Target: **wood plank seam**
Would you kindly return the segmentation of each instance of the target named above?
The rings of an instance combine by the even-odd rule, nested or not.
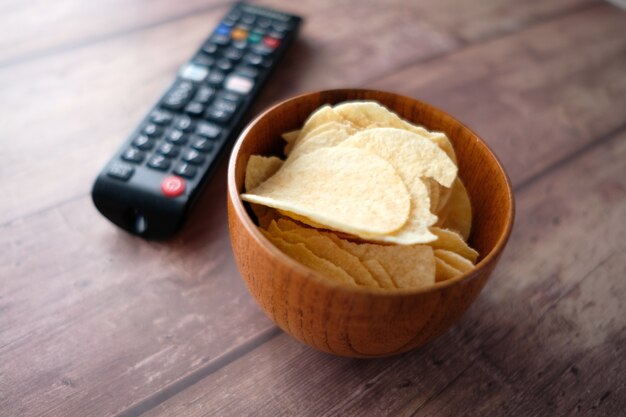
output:
[[[621,253],[621,248],[608,255],[569,289],[556,299],[552,303],[540,316],[535,323],[536,328],[543,320],[561,301],[565,299],[578,288],[588,277],[593,276],[598,269],[603,267],[617,253]],[[477,364],[476,360],[468,361],[468,365],[435,394],[426,399],[410,416],[415,417],[420,410],[429,403],[431,399],[438,397],[445,392],[467,371]],[[487,366],[497,374],[496,378],[512,388],[511,381],[504,372],[501,371],[499,367],[491,362],[481,351],[478,356]],[[555,376],[542,382],[542,387],[549,387],[565,373],[575,364],[575,362],[564,365],[561,371],[555,372]],[[497,345],[508,337],[515,329],[511,329],[496,340],[485,347],[489,349]],[[524,334],[527,335],[533,331],[530,330]],[[579,356],[583,356],[582,352]]]
[[[208,13],[215,10],[229,6],[233,2],[229,1],[223,1],[218,3],[213,3],[204,7],[200,7],[172,17],[149,23],[144,25],[123,30],[94,37],[81,41],[57,46],[21,56],[16,57],[4,62],[0,61],[0,68],[4,68],[25,63],[29,61],[45,58],[94,45],[128,35],[152,29],[187,18],[192,17],[198,14]]]
[[[391,76],[413,66],[434,62],[439,59],[457,54],[474,47],[479,47],[499,39],[509,37],[550,23],[556,20],[569,17],[601,6],[606,7],[606,4],[599,2],[577,5],[551,15],[538,18],[537,20],[528,22],[517,29],[501,33],[495,33],[472,42],[465,41],[456,37],[454,38],[459,46],[446,51],[412,61],[410,61],[398,66],[392,70],[366,80],[359,85],[363,88],[374,82]]]
[[[183,391],[191,386],[235,361],[267,342],[283,333],[278,327],[273,326],[231,350],[227,351],[194,371],[167,385],[151,395],[142,399],[115,415],[117,417],[136,417],[141,415],[156,407],[170,398]]]
[[[622,133],[626,131],[626,122],[625,122],[594,140],[578,148],[528,178],[513,186],[513,191],[518,192],[522,190],[565,165],[591,151],[596,148],[612,141]]]

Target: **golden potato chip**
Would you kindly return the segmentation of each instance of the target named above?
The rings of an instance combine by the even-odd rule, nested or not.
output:
[[[279,213],[284,216],[298,221],[306,225],[316,228],[324,229],[327,227],[323,225],[318,223],[317,223],[310,219],[304,216],[293,213],[286,210],[278,210]]]
[[[279,219],[280,215],[278,211],[272,208],[252,203],[250,205],[257,218],[258,225],[263,228],[267,228],[271,222],[271,221]]]
[[[435,249],[434,252],[435,257],[440,259],[453,268],[457,269],[463,273],[472,269],[473,269],[474,265],[469,260],[458,254],[454,252],[448,250],[442,249]]]
[[[325,147],[337,146],[338,145],[356,132],[353,128],[344,124],[337,122],[330,122],[324,124],[313,130],[303,137],[298,140],[290,154],[290,158],[294,158],[305,153]]]
[[[450,266],[446,262],[439,258],[435,257],[436,273],[436,282],[441,282],[453,278],[462,274],[462,272]]]
[[[450,158],[456,164],[456,156],[453,148],[449,140],[445,134],[441,132],[431,132],[420,126],[414,125],[402,119],[397,115],[378,103],[373,101],[351,101],[338,104],[334,108],[335,112],[342,116],[345,120],[351,123],[361,130],[376,127],[393,127],[410,131],[426,138],[432,141],[440,147]]]
[[[370,272],[381,288],[397,288],[394,283],[389,274],[377,260],[373,259],[360,259],[363,264]]]
[[[273,156],[267,157],[256,155],[251,155],[247,163],[244,182],[245,190],[248,191],[258,186],[276,172],[282,166],[283,162],[280,158]]]
[[[405,123],[399,116],[382,106],[378,103],[373,101],[351,101],[338,104],[332,109],[345,120],[351,123],[359,129],[366,129],[376,127],[385,127],[406,128]]]
[[[331,147],[318,150],[288,161],[270,178],[254,189],[240,196],[243,200],[295,213],[310,219],[329,228],[360,236],[378,235],[392,233],[399,229],[407,222],[410,208],[410,200],[406,187],[391,165],[382,158],[362,150],[350,147]]]
[[[457,178],[452,187],[449,199],[443,208],[440,213],[440,219],[437,225],[440,227],[458,232],[466,242],[469,237],[471,231],[472,219],[472,209],[470,200],[467,192],[461,180]]]
[[[340,145],[343,146],[351,146],[360,148],[376,154],[391,163],[401,174],[404,180],[408,182],[424,177],[432,178],[444,186],[450,187],[456,178],[458,169],[452,160],[437,146],[429,140],[411,132],[395,128],[374,128],[358,132]]]
[[[431,227],[430,231],[437,236],[437,240],[430,242],[429,245],[436,249],[445,249],[459,254],[473,263],[475,263],[478,256],[478,252],[470,247],[459,234],[453,231],[436,227]]]
[[[432,285],[435,281],[435,262],[432,248],[425,245],[415,245],[411,246],[397,245],[382,245],[366,243],[360,244],[341,239],[329,233],[329,237],[339,244],[339,246],[361,259],[374,259],[380,263],[382,267],[386,270],[397,288],[417,288]]]
[[[339,122],[344,122],[343,117],[335,111],[332,107],[328,105],[324,105],[311,114],[307,119],[304,124],[296,141],[300,140],[303,137],[309,132],[322,125],[326,123],[334,121]]]
[[[429,140],[407,131],[394,128],[375,128],[359,132],[344,141],[339,147],[356,147],[374,153],[389,162],[396,170],[406,185],[411,199],[411,210],[408,221],[402,229],[390,235],[380,236],[371,236],[370,240],[403,244],[425,243],[436,239],[427,228],[438,220],[430,211],[431,206],[427,188],[421,177],[430,177],[439,182],[450,185],[456,177],[457,168],[447,155],[439,148]]]
[[[348,274],[353,277],[355,282],[360,285],[372,287],[379,287],[379,285],[372,275],[363,265],[359,259],[341,248],[329,238],[323,235],[315,229],[306,228],[302,227],[286,231],[281,230],[278,226],[276,222],[273,221],[266,230],[271,234],[281,238],[290,243],[301,243],[317,256],[327,260],[344,270]]]
[[[430,201],[430,209],[431,213],[437,215],[438,213],[438,209],[440,201],[440,189],[442,188],[434,179],[430,178],[423,178],[422,180],[428,189],[428,193]]]
[[[292,131],[288,132],[287,132],[281,135],[282,137],[286,142],[286,143],[284,147],[284,151],[285,155],[289,155],[294,146],[297,139],[300,134],[300,129]]]
[[[283,252],[295,260],[308,267],[338,282],[351,285],[356,285],[354,279],[343,270],[337,266],[330,262],[317,256],[301,243],[295,244],[290,243],[281,238],[272,235],[263,229],[259,229],[273,244]]]

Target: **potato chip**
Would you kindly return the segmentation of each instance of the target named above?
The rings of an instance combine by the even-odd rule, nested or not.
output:
[[[471,231],[472,221],[472,209],[470,200],[467,192],[461,180],[457,178],[452,187],[450,197],[440,213],[440,218],[437,226],[458,232],[464,240],[468,239]]]
[[[407,186],[411,200],[411,210],[408,222],[397,232],[390,235],[369,237],[373,240],[403,244],[425,243],[436,239],[427,228],[438,220],[430,211],[431,206],[427,188],[421,177],[430,177],[439,182],[449,185],[453,182],[456,176],[457,168],[447,155],[439,148],[429,140],[407,131],[393,128],[375,128],[359,132],[343,142],[340,147],[356,147],[374,153],[389,162],[396,170]]]
[[[389,274],[377,260],[373,259],[360,259],[363,264],[370,272],[381,288],[397,288],[394,283]]]
[[[301,139],[294,147],[289,157],[291,158],[295,158],[303,154],[309,153],[321,148],[337,146],[343,142],[351,136],[351,134],[348,129],[340,129],[325,131],[315,134],[312,133]]]
[[[257,218],[258,225],[262,228],[266,229],[272,221],[280,218],[280,215],[278,211],[272,208],[261,205],[250,203],[251,207]]]
[[[250,204],[265,235],[280,249],[292,258],[340,283],[378,288],[421,288],[456,277],[473,268],[479,254],[465,242],[469,235],[472,219],[471,203],[464,186],[457,176],[456,155],[448,138],[443,132],[431,132],[420,126],[409,123],[376,102],[345,102],[332,107],[325,105],[313,112],[301,128],[284,134],[286,162],[274,157],[251,157],[246,168],[245,189],[242,199]]]
[[[301,130],[300,129],[296,130],[284,133],[280,136],[286,141],[286,143],[284,147],[284,151],[285,155],[289,155],[294,146],[297,139],[300,134]]]
[[[441,282],[453,278],[462,274],[462,272],[450,266],[446,262],[439,258],[435,257],[436,273],[436,282]]]
[[[261,228],[260,230],[276,247],[295,260],[304,265],[338,282],[351,285],[356,285],[354,279],[343,270],[337,266],[330,262],[317,256],[301,243],[295,244],[290,243],[281,238],[272,235]]]
[[[460,255],[451,251],[443,249],[435,249],[434,252],[435,257],[440,259],[450,266],[464,273],[465,272],[471,270],[474,266],[472,262]]]
[[[463,239],[459,234],[453,231],[436,227],[431,227],[430,231],[437,236],[437,240],[429,243],[434,249],[445,249],[459,254],[473,263],[475,263],[478,256],[478,252],[471,248]]]
[[[273,156],[267,157],[256,155],[251,155],[248,161],[246,168],[245,179],[244,184],[246,192],[257,187],[275,173],[282,165],[284,161],[277,157]]]
[[[329,228],[361,236],[388,234],[400,229],[407,221],[410,209],[409,195],[406,187],[391,165],[380,157],[356,148],[348,147],[332,147],[318,150],[288,161],[271,177],[256,188],[242,195],[242,199],[249,202],[260,204],[301,215]]]
[[[366,269],[359,259],[341,248],[328,237],[323,235],[315,229],[301,227],[286,231],[281,230],[278,226],[276,222],[272,222],[266,230],[271,234],[281,238],[290,243],[302,243],[312,252],[317,256],[327,260],[342,269],[352,277],[357,284],[372,287],[379,287],[378,282],[373,278],[371,273]]]
[[[401,118],[378,103],[373,101],[351,101],[343,102],[333,107],[334,111],[344,119],[360,129],[366,129],[376,127],[386,127],[405,128],[406,123]]]
[[[341,146],[354,146],[376,154],[389,162],[399,171],[406,182],[411,182],[422,177],[432,178],[446,187],[450,187],[456,178],[458,169],[452,160],[437,146],[427,139],[408,131],[395,128],[374,128],[366,130],[357,133],[341,144]]]
[[[432,141],[440,147],[450,158],[456,164],[456,156],[453,148],[449,140],[445,134],[441,132],[431,132],[420,126],[414,125],[402,119],[396,114],[390,111],[376,102],[372,101],[352,101],[339,104],[334,107],[335,112],[342,116],[347,121],[354,125],[361,130],[376,127],[393,127],[410,131],[426,138]]]
[[[335,111],[332,107],[328,105],[324,105],[311,114],[307,119],[304,124],[296,141],[300,140],[303,137],[309,132],[322,125],[326,123],[334,121],[339,122],[343,122],[345,121],[342,116]]]
[[[397,288],[417,288],[432,285],[435,281],[435,262],[432,248],[425,245],[415,245],[411,246],[397,245],[382,245],[366,243],[359,244],[338,238],[331,234],[329,234],[331,238],[343,248],[361,259],[374,259],[380,263],[382,267],[386,270]]]

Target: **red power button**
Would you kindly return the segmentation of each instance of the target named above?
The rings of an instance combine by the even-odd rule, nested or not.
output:
[[[168,176],[162,181],[161,185],[161,189],[163,194],[168,197],[176,197],[182,194],[185,190],[185,182],[182,178],[175,176]]]

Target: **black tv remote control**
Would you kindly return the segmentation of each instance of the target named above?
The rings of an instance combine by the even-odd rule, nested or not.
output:
[[[92,190],[93,203],[103,215],[125,230],[149,239],[163,239],[171,236],[179,230],[193,204],[216,167],[219,159],[240,130],[243,117],[269,75],[294,39],[302,20],[300,17],[244,3],[236,3],[189,61],[182,66],[175,81],[98,175]]]

